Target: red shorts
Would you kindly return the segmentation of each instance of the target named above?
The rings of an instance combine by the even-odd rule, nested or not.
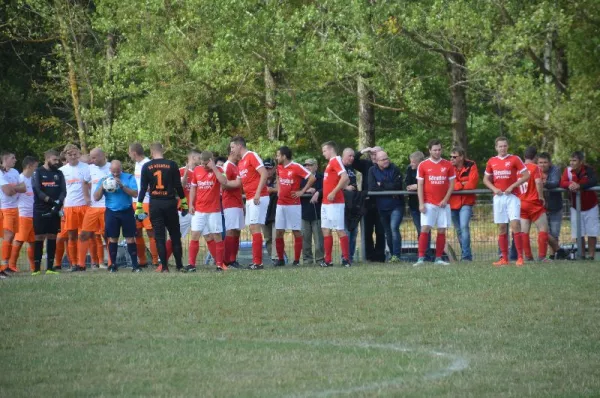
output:
[[[18,232],[15,237],[16,242],[17,241],[31,243],[35,241],[35,238],[33,224],[33,217],[19,217],[19,228]]]
[[[11,231],[14,234],[18,233],[19,229],[19,213],[17,208],[13,208],[11,209],[2,209],[3,218],[2,225],[3,229]]]
[[[105,208],[96,208],[90,207],[86,212],[83,220],[82,227],[82,231],[93,232],[99,235],[103,235],[105,227],[105,218],[104,220],[105,212]]]
[[[137,226],[137,230],[138,229],[152,230],[153,228],[150,220],[149,213],[149,203],[143,203],[143,208],[144,212],[148,215],[142,222],[138,221],[136,222]],[[134,201],[133,206],[134,212],[136,209],[136,201],[135,203]]]
[[[544,207],[541,203],[534,203],[530,202],[522,201],[521,206],[520,218],[522,219],[529,220],[534,222],[538,220],[546,211]]]

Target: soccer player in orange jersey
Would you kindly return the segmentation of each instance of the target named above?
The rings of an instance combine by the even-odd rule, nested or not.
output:
[[[229,148],[228,160],[222,166],[223,170],[228,181],[228,185],[223,189],[222,196],[222,202],[223,214],[225,221],[225,228],[226,232],[225,241],[225,255],[224,262],[228,267],[241,268],[236,258],[239,250],[241,230],[245,228],[245,220],[241,186],[237,186],[238,184],[239,171],[236,164],[237,160]],[[234,186],[229,186],[232,181]]]
[[[190,267],[194,267],[199,248],[199,236],[204,236],[208,248],[216,263],[217,271],[222,271],[228,269],[224,262],[224,255],[225,249],[221,234],[223,229],[220,202],[221,186],[227,186],[227,180],[222,169],[215,165],[212,152],[204,151],[200,154],[200,165],[195,168],[190,181],[191,185],[190,193],[192,221],[191,227],[192,231],[189,252]]]
[[[13,153],[8,151],[1,154],[2,164],[0,171],[0,206],[3,220],[2,224],[3,230],[3,238],[1,256],[2,263],[0,267],[0,272],[9,272],[17,270],[9,268],[9,259],[11,255],[13,241],[16,233],[18,232],[19,223],[18,200],[19,194],[25,193],[26,189],[25,184],[19,182],[19,172],[14,167],[17,159]]]
[[[485,171],[483,182],[494,194],[493,201],[494,221],[499,227],[499,246],[503,257],[492,265],[499,267],[508,265],[508,224],[510,224],[514,237],[515,246],[518,254],[516,266],[523,266],[524,262],[522,255],[522,237],[520,219],[521,205],[518,197],[519,187],[530,179],[530,173],[518,156],[508,154],[508,138],[499,136],[495,141],[495,147],[498,155],[489,159]]]
[[[538,232],[538,260],[544,262],[548,262],[547,253],[547,249],[549,242],[553,247],[555,253],[558,249],[558,245],[555,239],[549,235],[548,219],[546,214],[542,175],[539,167],[535,162],[537,151],[535,147],[530,146],[526,148],[524,153],[525,165],[530,175],[530,180],[519,186],[519,196],[521,203],[521,210],[520,214],[521,220],[522,242],[525,260],[533,260],[529,233],[532,221],[536,225]]]
[[[418,251],[418,261],[412,266],[419,266],[424,264],[430,232],[433,227],[437,227],[435,263],[439,265],[450,265],[442,259],[446,240],[446,231],[451,222],[451,209],[449,203],[450,197],[454,189],[455,169],[451,162],[442,158],[442,146],[440,140],[434,139],[429,141],[428,146],[430,157],[419,164],[417,171],[417,176],[419,207],[421,214],[421,232],[419,236]]]
[[[284,240],[285,229],[292,230],[294,237],[294,260],[293,265],[298,266],[302,250],[303,240],[301,231],[302,225],[302,216],[300,198],[314,183],[317,179],[307,169],[292,160],[292,151],[288,146],[283,146],[278,149],[276,157],[278,164],[276,181],[278,192],[278,199],[277,203],[275,224],[276,232],[276,237],[275,241],[278,260],[275,265],[281,266],[285,265],[284,258],[285,245]],[[302,180],[307,180],[306,185],[301,189],[300,187]]]

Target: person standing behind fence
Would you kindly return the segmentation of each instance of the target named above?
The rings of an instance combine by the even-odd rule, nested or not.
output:
[[[331,140],[322,145],[322,155],[329,161],[324,174],[323,191],[323,204],[321,209],[322,229],[324,237],[324,243],[325,255],[324,261],[319,265],[322,267],[329,267],[333,266],[332,260],[333,240],[332,231],[336,230],[339,238],[342,255],[342,265],[350,268],[349,253],[349,244],[348,237],[345,232],[344,217],[344,210],[345,206],[344,202],[343,189],[348,183],[349,179],[344,167],[341,159],[337,154],[337,144]]]
[[[275,266],[277,254],[274,246],[273,245],[273,238],[275,235],[275,224],[276,210],[278,198],[276,183],[277,176],[273,161],[270,157],[264,160],[264,166],[267,171],[267,180],[266,185],[269,196],[269,203],[262,228],[264,238],[265,246],[267,253],[270,257],[272,264]]]
[[[484,183],[494,194],[493,200],[494,218],[494,223],[499,225],[499,234],[498,243],[503,257],[492,265],[499,267],[509,265],[508,234],[508,223],[510,223],[517,252],[517,266],[523,266],[522,249],[522,239],[520,221],[521,204],[517,196],[519,186],[530,179],[529,172],[519,157],[508,153],[508,138],[499,136],[495,141],[495,147],[498,155],[489,159],[485,170]],[[522,173],[519,179],[518,173]]]
[[[388,247],[391,252],[390,262],[399,262],[401,255],[402,239],[400,231],[400,226],[403,218],[404,208],[404,199],[403,195],[389,195],[384,196],[376,196],[375,199],[379,214],[380,219],[384,229]],[[376,156],[376,164],[369,171],[369,180],[368,191],[402,191],[402,175],[400,170],[395,164],[391,163],[386,152],[380,150]]]
[[[577,192],[580,192],[581,198],[581,242],[576,243],[581,246],[581,251],[585,257],[585,236],[588,236],[588,259],[594,260],[595,256],[597,237],[600,231],[597,192],[586,190],[597,185],[597,179],[595,171],[589,166],[584,163],[584,154],[580,151],[576,151],[571,154],[570,161],[570,166],[563,173],[560,184],[561,188],[568,189],[571,193],[571,207],[570,211],[571,219],[571,234],[574,241],[577,237],[577,232],[578,226],[577,222],[576,199]]]
[[[424,264],[426,250],[430,231],[433,227],[437,227],[435,263],[439,265],[450,265],[442,259],[446,240],[446,231],[451,221],[451,211],[448,202],[453,191],[454,186],[455,172],[451,162],[441,158],[442,148],[440,140],[434,139],[429,141],[428,145],[430,157],[419,164],[417,173],[419,206],[421,217],[422,231],[419,237],[419,260],[412,266],[419,266]]]
[[[323,174],[318,171],[318,164],[316,159],[310,158],[305,160],[304,167],[308,169],[316,179],[315,183],[306,192],[312,195],[312,198],[301,197],[302,215],[303,253],[303,263],[306,264],[315,262],[320,263],[324,259],[323,246],[323,236],[321,228],[321,199],[323,183]],[[303,188],[308,180],[302,180],[300,187]],[[313,240],[314,242],[314,257],[313,254]]]
[[[554,189],[560,187],[561,173],[560,168],[552,163],[550,154],[546,152],[538,154],[537,164],[540,169],[543,185],[546,190],[544,193],[545,199],[546,214],[548,219],[549,231],[550,236],[556,240],[556,245],[559,247],[557,252],[550,246],[551,255],[555,260],[559,254],[566,256],[564,250],[560,249],[559,245],[559,241],[563,212],[563,198],[561,192],[549,192],[548,190]]]
[[[470,194],[464,195],[455,193],[465,190],[472,190],[477,188],[479,177],[478,169],[474,161],[466,159],[466,154],[464,149],[459,147],[454,147],[451,153],[451,163],[453,164],[456,175],[454,183],[454,195],[452,195],[449,202],[452,216],[452,222],[456,231],[461,248],[461,257],[462,261],[472,261],[473,259],[471,248],[470,227],[470,222],[473,214],[473,210],[476,200],[476,194]]]

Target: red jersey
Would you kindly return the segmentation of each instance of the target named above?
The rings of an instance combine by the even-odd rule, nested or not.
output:
[[[189,205],[190,198],[189,200],[189,195],[191,187],[191,180],[193,172],[193,170],[191,170],[186,167],[182,167],[179,169],[180,175],[182,179],[187,171],[187,182],[183,187],[185,197]]]
[[[279,185],[278,200],[277,205],[300,205],[300,198],[293,198],[292,193],[300,190],[301,181],[310,177],[311,173],[301,165],[295,162],[290,162],[287,166],[279,165],[277,169],[278,181]]]
[[[423,189],[424,195],[424,202],[438,206],[443,200],[447,193],[449,188],[456,176],[454,167],[450,161],[442,159],[436,162],[430,158],[428,158],[420,163],[417,169],[417,179],[424,181]]]
[[[208,171],[201,166],[197,166],[194,170],[192,176],[191,185],[196,187],[195,210],[202,213],[213,213],[220,212],[220,190],[221,186],[212,170],[208,170]],[[222,169],[218,167],[219,172],[222,172]]]
[[[492,182],[495,187],[505,192],[509,186],[515,183],[519,179],[518,174],[521,173],[527,169],[520,158],[517,156],[510,154],[503,158],[496,156],[489,159],[484,174],[492,176]],[[519,189],[515,188],[512,193],[518,196]]]
[[[327,197],[333,190],[337,185],[341,179],[341,175],[346,171],[344,167],[340,156],[337,156],[331,159],[330,159],[324,173],[323,188],[323,204],[334,204],[338,203],[343,204],[344,200],[343,190],[338,191],[331,203]]]
[[[537,203],[542,203],[538,200],[540,199],[538,193],[535,181],[537,179],[542,179],[541,173],[539,168],[536,164],[530,163],[525,164],[525,165],[530,174],[530,179],[521,185],[519,187],[518,192],[519,191],[518,195],[521,201]]]
[[[243,208],[242,193],[242,188],[237,188],[235,189],[224,189],[222,193],[222,205],[223,209],[232,208]],[[235,164],[229,161],[226,161],[223,166],[224,173],[228,181],[233,181],[237,179],[239,175],[238,168]]]
[[[246,198],[251,199],[255,196],[260,180],[260,175],[257,170],[264,166],[262,161],[258,154],[248,150],[242,157],[242,158],[238,163],[239,178],[241,179]],[[268,196],[266,183],[259,196]]]

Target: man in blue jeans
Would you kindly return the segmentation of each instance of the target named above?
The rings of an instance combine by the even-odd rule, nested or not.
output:
[[[385,196],[376,196],[376,204],[378,209],[381,222],[384,228],[387,244],[391,252],[390,262],[400,262],[402,240],[400,230],[400,225],[402,221],[404,209],[404,200],[403,195],[387,195]],[[378,151],[376,157],[376,164],[370,168],[368,184],[369,191],[398,191],[402,190],[402,175],[399,168],[389,160],[387,153],[383,151]]]
[[[461,248],[461,257],[462,261],[472,261],[473,259],[471,248],[470,229],[470,223],[472,216],[476,198],[474,194],[463,195],[461,194],[453,194],[449,202],[451,209],[452,222],[456,231]],[[472,190],[477,188],[479,177],[477,166],[474,161],[466,159],[464,149],[458,147],[454,147],[451,153],[451,162],[455,169],[456,177],[454,183],[454,192],[460,192],[464,190]]]

